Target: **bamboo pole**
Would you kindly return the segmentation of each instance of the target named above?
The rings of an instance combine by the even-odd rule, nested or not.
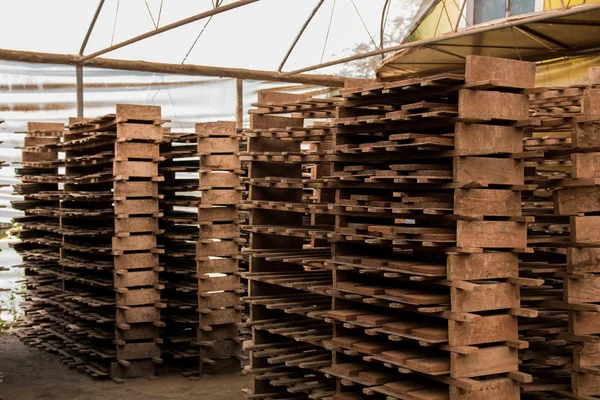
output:
[[[90,37],[95,25],[102,8],[104,4],[105,0],[100,0],[87,32],[85,37],[80,48],[79,55],[83,55],[84,52]]]
[[[281,71],[283,67],[287,61],[291,53],[307,27],[322,4],[323,4],[324,0],[319,0],[318,4],[315,7],[301,28],[287,52],[279,66],[278,71]]]
[[[116,44],[104,49],[83,57],[81,61],[84,62],[92,59],[98,56],[115,50],[151,37],[190,23],[237,8],[243,6],[259,1],[260,0],[239,0],[239,1],[223,6],[218,7],[210,10],[161,27]]]
[[[101,58],[95,58],[82,64],[88,67],[107,69],[137,71],[174,74],[179,75],[204,76],[222,77],[306,84],[335,87],[343,87],[345,78],[336,76],[315,74],[304,74],[288,76],[283,76],[278,72],[270,71],[233,68],[186,64],[174,64],[139,61],[135,61]],[[33,52],[0,49],[0,60],[34,63],[69,65],[80,65],[82,57],[77,55]]]

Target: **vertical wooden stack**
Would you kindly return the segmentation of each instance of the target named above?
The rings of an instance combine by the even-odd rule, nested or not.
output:
[[[241,367],[239,362],[241,342],[238,326],[241,322],[240,281],[238,273],[239,253],[238,249],[239,233],[237,206],[241,200],[241,184],[239,180],[239,139],[236,134],[235,123],[216,122],[196,125],[195,133],[168,133],[162,145],[162,154],[165,159],[160,168],[165,177],[165,184],[159,188],[164,197],[161,207],[165,214],[162,223],[165,252],[162,257],[164,265],[165,297],[167,305],[164,354],[168,355],[169,366],[184,370],[184,374],[199,374],[236,371]]]
[[[523,201],[523,214],[535,217],[535,223],[528,225],[528,243],[536,252],[520,256],[520,276],[545,280],[541,287],[522,287],[521,300],[523,304],[538,311],[539,317],[532,321],[519,321],[520,338],[529,342],[531,346],[520,355],[522,363],[520,369],[533,375],[533,383],[521,385],[525,396],[549,396],[557,392],[571,392],[571,372],[568,367],[573,361],[573,343],[564,337],[568,332],[568,310],[563,301],[563,283],[567,269],[567,247],[569,240],[569,215],[557,215],[552,197],[554,188],[571,177],[571,154],[574,150],[571,134],[573,119],[582,116],[582,101],[585,85],[559,88],[536,88],[530,95],[530,110],[531,124],[528,128],[530,135],[524,142],[524,150],[528,153],[525,172],[527,183],[535,185],[535,190],[524,192]]]
[[[239,326],[243,308],[240,303],[241,286],[238,271],[240,230],[238,220],[238,206],[241,201],[242,189],[239,176],[242,172],[240,166],[239,141],[234,122],[213,122],[209,123],[196,124],[197,148],[199,159],[199,186],[201,197],[198,211],[199,239],[196,246],[196,276],[198,280],[198,303],[199,321],[197,333],[197,341],[200,348],[200,373],[234,371],[240,368],[240,353]]]
[[[24,318],[19,322],[17,333],[26,343],[59,352],[65,346],[55,345],[50,340],[58,338],[62,312],[58,306],[57,301],[63,290],[62,282],[60,278],[61,268],[59,264],[61,240],[58,211],[60,198],[58,169],[59,165],[57,144],[64,133],[64,123],[41,123],[29,122],[24,140],[21,167],[15,171],[22,182],[15,186],[15,194],[23,196],[23,200],[12,202],[13,208],[24,211],[24,216],[13,219],[23,227],[17,234],[21,241],[13,246],[22,258],[25,271],[26,290],[23,297]]]
[[[303,172],[311,165],[327,165],[332,157],[325,151],[331,140],[331,126],[323,122],[304,126],[304,118],[331,118],[334,101],[311,99],[306,96],[272,92],[260,92],[256,110],[251,110],[251,127],[245,132],[248,137],[248,151],[241,159],[249,162],[248,172],[249,198],[245,204],[250,210],[250,241],[248,250],[250,272],[244,275],[249,281],[250,318],[247,324],[252,330],[252,342],[245,347],[249,352],[249,365],[247,369],[254,376],[250,397],[254,399],[325,399],[333,393],[333,381],[319,372],[321,368],[331,364],[331,353],[323,348],[323,342],[331,338],[331,326],[324,321],[324,314],[331,308],[331,301],[325,290],[331,283],[331,272],[324,269],[324,261],[330,258],[330,248],[326,242],[333,227],[331,204],[324,203],[327,194],[315,195],[315,190],[323,188],[327,181],[323,178],[303,178]],[[315,213],[321,217],[316,226],[310,223]]]
[[[166,326],[163,333],[164,340],[163,351],[166,362],[170,368],[175,367],[182,370],[184,374],[199,374],[199,347],[197,341],[198,321],[198,290],[196,274],[196,244],[199,238],[198,219],[198,207],[200,203],[197,146],[197,137],[195,133],[172,132],[165,135],[161,150],[161,156],[165,159],[159,167],[166,181],[158,187],[164,197],[161,201],[161,210],[164,214],[160,222],[164,232],[161,238],[165,252],[161,256],[161,264],[165,266],[161,278],[165,283],[165,289],[162,296],[167,307],[164,313]]]
[[[48,322],[38,326],[47,331],[42,346],[60,353],[63,361],[98,377],[109,376],[114,379],[152,375],[155,363],[161,362],[158,329],[162,324],[160,320],[160,295],[158,250],[156,240],[158,233],[158,181],[159,144],[162,136],[160,107],[117,105],[116,113],[93,120],[75,119],[64,136],[64,141],[59,143],[54,140],[36,147],[36,151],[64,152],[64,174],[40,174],[34,179],[40,182],[63,183],[63,190],[37,194],[55,202],[46,206],[37,215],[55,217],[54,221],[43,222],[44,229],[61,235],[54,247],[60,248],[60,268],[44,271],[44,275],[53,276],[50,290],[37,287],[34,297],[43,301],[39,312]],[[50,242],[44,236],[39,241]]]
[[[583,115],[572,119],[570,167],[571,165],[571,178],[555,183],[558,188],[554,193],[555,214],[562,216],[568,216],[570,220],[569,225],[570,239],[567,243],[566,254],[567,269],[564,278],[564,308],[569,310],[569,332],[561,337],[574,343],[573,351],[572,380],[572,394],[578,398],[592,398],[600,395],[600,362],[598,358],[600,336],[600,297],[598,293],[600,266],[598,262],[600,255],[600,238],[598,233],[600,228],[600,190],[600,138],[600,88],[589,87],[583,93],[581,111]]]
[[[336,400],[385,396],[389,399],[519,399],[519,382],[531,379],[518,371],[518,350],[528,345],[518,339],[517,316],[536,316],[520,307],[519,284],[538,285],[540,281],[518,278],[518,253],[528,252],[526,238],[528,218],[521,216],[521,190],[525,189],[523,161],[519,159],[523,140],[522,120],[528,120],[528,98],[521,90],[532,87],[536,68],[530,63],[472,56],[467,58],[466,76],[448,74],[396,82],[364,84],[363,88],[342,90],[345,101],[338,109],[335,149],[339,151],[333,173],[339,180],[336,196],[336,221],[333,250],[334,285],[330,293],[334,295],[333,310],[326,315],[333,324],[333,339],[326,345],[333,350],[333,366],[325,371],[338,379]]]
[[[111,364],[111,378],[147,376],[154,375],[154,363],[162,363],[158,328],[164,324],[160,320],[160,308],[164,307],[160,300],[159,265],[157,239],[159,232],[159,183],[162,179],[158,172],[160,145],[163,135],[160,107],[116,105],[116,137],[113,168],[114,184],[114,234],[112,238],[112,252],[114,256],[114,286],[116,294],[116,321],[115,328],[116,362]]]

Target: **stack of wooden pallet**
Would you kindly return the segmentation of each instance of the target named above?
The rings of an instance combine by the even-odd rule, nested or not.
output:
[[[21,256],[25,270],[26,289],[23,299],[24,318],[20,321],[20,325],[27,325],[29,329],[16,331],[27,343],[59,353],[65,351],[63,341],[48,341],[62,334],[59,327],[64,322],[63,313],[55,299],[62,293],[61,268],[59,262],[62,237],[59,231],[60,225],[59,217],[50,211],[59,209],[60,196],[58,170],[60,164],[56,145],[64,134],[64,123],[33,123],[29,122],[24,140],[21,167],[15,171],[21,182],[14,186],[15,194],[23,196],[23,200],[12,201],[13,208],[24,211],[24,216],[13,219],[23,227],[17,233],[21,241],[13,246]]]
[[[249,257],[249,272],[244,275],[249,281],[250,319],[247,324],[252,330],[252,341],[244,347],[249,351],[249,365],[247,369],[254,377],[250,399],[319,399],[331,397],[335,390],[334,381],[324,376],[320,369],[331,364],[331,352],[323,348],[323,343],[331,338],[331,325],[324,321],[325,313],[331,309],[331,298],[324,292],[331,283],[331,271],[325,269],[324,261],[330,258],[328,235],[333,229],[332,190],[326,188],[325,176],[330,174],[328,164],[332,158],[328,151],[331,145],[331,125],[323,122],[304,123],[307,118],[331,118],[335,101],[275,92],[260,92],[256,110],[251,110],[251,127],[244,133],[249,137],[247,151],[241,161],[248,161],[249,199],[243,204],[250,209],[250,223],[246,228],[250,233],[249,248],[245,250]],[[303,175],[313,170],[313,176]]]
[[[325,373],[338,378],[336,400],[378,397],[390,399],[519,399],[519,384],[532,378],[518,371],[518,352],[529,344],[518,339],[517,316],[532,317],[537,313],[520,307],[519,285],[540,285],[540,280],[518,278],[518,253],[527,253],[527,224],[532,218],[521,216],[521,190],[526,189],[522,156],[523,128],[528,122],[528,98],[522,90],[534,86],[535,64],[473,56],[466,58],[466,75],[443,74],[428,78],[373,84],[341,90],[345,101],[338,109],[333,177],[338,180],[335,198],[336,221],[333,245],[333,310],[326,315],[333,325],[333,339],[325,343],[333,352],[333,364]]]
[[[198,316],[198,301],[196,279],[196,265],[195,258],[198,235],[198,207],[200,200],[198,193],[198,178],[197,139],[195,133],[166,132],[161,147],[161,156],[163,160],[159,166],[160,172],[165,180],[160,186],[162,216],[160,223],[162,231],[161,242],[164,247],[164,252],[161,256],[161,280],[165,285],[161,300],[168,306],[163,313],[166,326],[161,336],[164,340],[163,353],[169,366],[176,365],[186,374],[198,374],[199,348],[197,342]]]
[[[200,347],[200,372],[229,371],[239,370],[240,364],[239,356],[241,347],[238,324],[240,323],[243,308],[240,303],[241,286],[238,271],[240,230],[238,220],[238,207],[242,198],[242,189],[239,176],[242,172],[240,165],[239,146],[240,137],[237,133],[233,122],[216,122],[210,123],[196,124],[197,145],[199,158],[199,179],[201,198],[198,212],[199,238],[196,248],[196,276],[198,280],[198,309],[199,313],[198,340]]]
[[[40,325],[35,321],[23,327],[25,340],[37,340],[50,350],[59,352],[66,363],[95,375],[116,378],[154,375],[154,363],[161,363],[158,329],[163,325],[160,319],[160,293],[157,236],[159,232],[158,181],[159,144],[162,137],[160,107],[117,105],[115,113],[92,120],[73,120],[62,141],[52,140],[26,150],[64,154],[64,158],[53,165],[64,166],[64,173],[37,174],[23,177],[24,181],[51,184],[63,183],[63,189],[38,193],[39,198],[54,202],[42,205],[36,215],[54,218],[37,224],[42,230],[57,233],[62,240],[51,244],[60,249],[59,268],[43,271],[45,276],[52,276],[51,288],[33,286],[27,296],[43,304],[36,311],[48,321]]]
[[[535,223],[528,225],[528,243],[535,253],[522,255],[520,262],[520,276],[545,280],[541,287],[522,287],[521,300],[523,304],[538,311],[538,318],[532,321],[519,321],[520,338],[529,342],[531,346],[521,353],[521,369],[533,375],[533,382],[522,386],[523,395],[540,396],[549,398],[558,392],[571,391],[571,374],[569,366],[573,361],[573,343],[565,338],[568,331],[568,311],[562,302],[564,278],[567,271],[567,247],[569,240],[569,217],[559,215],[552,197],[555,184],[571,177],[571,155],[573,148],[571,134],[573,120],[582,116],[582,101],[586,86],[575,86],[559,88],[535,88],[530,95],[530,118],[529,134],[524,143],[524,149],[528,154],[525,165],[526,182],[535,186],[534,190],[523,192],[523,215],[535,217]]]
[[[541,303],[555,314],[554,325],[540,331],[547,334],[552,333],[556,335],[551,351],[557,352],[556,344],[561,344],[560,354],[548,358],[549,350],[538,357],[550,361],[563,368],[548,375],[548,368],[541,371],[548,384],[543,389],[554,392],[559,398],[589,398],[600,395],[598,388],[598,364],[596,357],[599,328],[597,322],[598,309],[596,304],[600,301],[597,292],[598,255],[597,250],[600,243],[597,236],[598,224],[598,178],[600,174],[598,133],[600,129],[600,91],[597,87],[600,82],[598,69],[591,69],[589,86],[546,90],[536,96],[549,103],[539,103],[545,107],[548,114],[542,115],[534,130],[549,132],[526,141],[531,150],[539,152],[528,162],[539,171],[536,177],[539,192],[545,191],[547,196],[553,195],[553,202],[542,207],[545,217],[544,224],[539,227],[535,243],[553,255],[555,261],[545,267],[556,271],[551,280],[556,283],[553,290],[559,293],[562,298],[547,300]],[[560,312],[562,324],[557,325]],[[564,287],[556,287],[562,283]]]
[[[241,184],[239,180],[239,139],[236,135],[235,124],[227,122],[197,124],[195,133],[172,133],[165,136],[162,154],[165,160],[160,169],[165,176],[165,184],[161,185],[164,233],[163,240],[165,247],[164,260],[165,270],[163,276],[166,283],[165,300],[167,304],[164,352],[172,359],[171,365],[184,369],[186,374],[199,374],[239,370],[240,345],[238,338],[238,325],[241,321],[240,286],[238,271],[238,251],[239,227],[237,221],[237,205],[241,200]]]

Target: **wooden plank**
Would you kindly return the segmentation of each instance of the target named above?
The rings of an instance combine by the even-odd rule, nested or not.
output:
[[[197,123],[195,125],[195,133],[200,137],[204,138],[208,137],[223,136],[232,136],[236,134],[236,126],[235,122],[225,121],[213,121],[215,122]]]
[[[466,391],[452,385],[450,387],[450,400],[520,400],[520,390],[518,381],[508,378],[493,378],[495,379],[484,380],[480,380],[481,387],[470,391]]]
[[[520,304],[519,286],[507,283],[486,283],[484,284],[478,284],[474,290],[468,291],[456,288],[451,288],[451,310],[458,313],[465,312],[476,312],[492,310],[498,310],[514,308],[518,308]]]
[[[227,222],[237,220],[238,216],[237,208],[232,206],[233,207],[223,207],[203,208],[199,208],[198,213],[198,219],[200,224],[207,222]]]
[[[483,184],[523,185],[524,181],[524,165],[521,161],[509,159],[505,159],[486,157],[458,157],[454,159],[454,170],[453,172],[454,182],[466,184],[466,183],[477,182]]]
[[[523,151],[523,131],[514,127],[494,125],[476,124],[469,124],[460,122],[455,124],[455,132],[454,143],[455,149],[459,154],[480,155],[510,153],[519,153]]]
[[[135,325],[131,325],[129,330],[115,329],[115,337],[117,340],[128,341],[134,341],[146,339],[153,339],[159,337],[159,327],[149,324],[139,324]]]
[[[241,288],[240,280],[239,276],[235,275],[228,275],[224,276],[207,277],[204,279],[198,279],[198,292],[219,291],[226,291],[237,290]]]
[[[202,314],[201,317],[200,326],[211,326],[228,324],[232,324],[241,321],[241,312],[237,310],[229,308],[214,310],[207,314]]]
[[[151,307],[137,307],[129,309],[117,309],[116,318],[116,322],[122,324],[149,323],[160,321],[160,310],[153,306]]]
[[[159,207],[157,199],[126,199],[119,201],[115,201],[114,209],[117,216],[122,215],[134,215],[157,214],[159,211]]]
[[[527,248],[527,224],[513,221],[457,221],[457,246],[467,248]]]
[[[460,189],[455,191],[454,196],[454,215],[469,216],[521,216],[521,197],[520,192],[508,190],[474,189]]]
[[[116,104],[116,112],[117,118],[121,118],[135,120],[153,121],[157,121],[161,119],[161,107],[159,106],[140,105],[122,104]]]
[[[197,258],[197,260],[202,260],[203,257],[213,256],[224,257],[236,255],[238,251],[238,246],[236,242],[230,241],[223,241],[219,242],[207,243],[202,243],[198,242],[196,246],[196,256],[202,258]]]
[[[128,254],[118,255],[114,256],[115,270],[121,270],[119,269],[129,270],[151,268],[155,268],[159,266],[159,261],[158,254],[150,253],[134,253]]]
[[[478,352],[466,355],[455,353],[450,353],[451,361],[451,377],[456,379],[467,378],[517,371],[519,362],[518,357],[518,350],[507,346],[495,346],[491,347],[480,348]]]
[[[204,191],[201,197],[201,204],[206,205],[236,205],[241,203],[241,191],[235,190],[230,190],[224,189],[222,190],[214,190]]]
[[[554,191],[554,202],[555,212],[559,215],[576,215],[580,213],[592,212],[596,212],[600,211],[600,187],[596,186],[591,187],[571,188],[564,188]]]
[[[600,248],[577,248],[571,247],[567,249],[567,272],[572,273],[600,272]]]
[[[117,288],[125,288],[139,286],[152,286],[158,283],[158,275],[156,271],[150,270],[145,270],[143,271],[133,271],[122,273],[117,274],[117,273],[114,274],[115,286]]]
[[[464,346],[489,343],[499,342],[518,339],[517,318],[510,315],[492,315],[488,316],[483,316],[469,323],[453,321],[453,320],[448,321],[448,333],[450,346]]]
[[[112,237],[112,247],[113,251],[130,251],[151,250],[156,248],[157,244],[155,235],[134,235],[136,236],[118,237]]]
[[[215,155],[204,155],[200,156],[200,168],[207,168],[229,170],[236,170],[240,169],[240,159],[238,155],[224,154],[219,154]]]
[[[203,308],[212,309],[219,309],[227,307],[233,307],[240,304],[240,295],[236,293],[232,292],[218,292],[216,293],[203,293],[199,294],[198,299],[198,306],[201,310]]]
[[[565,278],[564,285],[564,291],[565,301],[569,303],[591,303],[600,302],[600,276],[587,276],[584,278]]]
[[[481,121],[501,120],[510,121],[514,121],[525,120],[529,118],[529,99],[527,95],[501,92],[463,89],[459,91],[459,118]]]
[[[600,313],[592,312],[579,311],[577,312],[569,312],[569,332],[575,335],[587,335],[600,334]]]
[[[151,342],[147,343],[128,343],[122,346],[117,346],[117,359],[121,360],[151,359],[155,357],[160,357],[161,353],[160,348],[156,343]]]
[[[123,142],[115,144],[115,157],[119,159],[149,159],[158,161],[159,157],[159,146],[155,143],[133,142]]]
[[[228,137],[224,138],[220,137],[211,137],[207,138],[199,138],[197,142],[197,148],[198,154],[202,155],[206,155],[218,153],[235,153],[239,152],[239,142],[238,138],[232,137]]]
[[[476,55],[467,55],[465,66],[465,84],[473,83],[485,81],[493,81],[495,85],[505,87],[527,89],[535,87],[536,64],[535,63],[509,59]]]
[[[162,139],[163,131],[162,126],[145,124],[127,123],[119,123],[117,126],[117,139],[138,140],[144,140],[159,143]]]
[[[572,216],[570,219],[570,236],[572,242],[580,244],[598,244],[600,247],[600,216]]]
[[[600,344],[596,343],[575,343],[573,351],[573,357],[574,365],[580,367],[597,367],[600,363]],[[596,323],[598,323],[598,319],[596,319]]]
[[[229,258],[225,258],[223,259],[209,259],[201,261],[197,261],[197,272],[201,274],[208,273],[230,273],[238,271],[238,260]]]
[[[158,182],[136,181],[119,181],[114,183],[114,197],[143,197],[158,196]]]
[[[154,217],[132,217],[128,218],[119,218],[115,219],[115,233],[140,233],[145,232],[152,233],[158,231],[158,218]]]
[[[591,374],[581,373],[573,371],[572,374],[572,389],[573,393],[577,396],[595,396],[600,395],[600,376],[593,375]]]
[[[115,161],[113,172],[116,177],[123,176],[129,178],[133,177],[140,178],[149,178],[158,176],[158,163],[149,161]]]
[[[215,224],[213,225],[206,225],[200,226],[200,239],[212,238],[217,239],[231,239],[240,237],[240,230],[238,225],[234,224]]]
[[[137,289],[133,289],[126,292],[122,293],[117,292],[116,299],[117,297],[117,306],[131,306],[154,305],[160,301],[160,292],[158,289],[148,288],[139,288]]]
[[[241,187],[239,175],[237,173],[229,172],[224,172],[220,171],[218,172],[201,172],[199,176],[199,184],[202,189],[212,188],[237,188]]]
[[[518,258],[516,254],[504,252],[486,252],[475,254],[452,254],[447,257],[447,261],[448,279],[453,281],[464,280],[493,279],[513,277],[518,275]]]
[[[600,88],[586,88],[583,93],[582,104],[582,112],[584,115],[595,116],[600,116]]]
[[[596,122],[585,122],[581,123],[572,123],[571,138],[573,147],[578,148],[583,148],[596,147],[600,146],[600,123]]]
[[[298,127],[302,127],[304,124],[304,118],[292,118],[268,115],[250,114],[250,125],[252,129],[266,129],[277,128]],[[256,149],[251,151],[257,151]]]

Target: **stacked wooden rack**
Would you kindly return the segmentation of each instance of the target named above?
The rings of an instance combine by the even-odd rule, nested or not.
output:
[[[154,375],[154,363],[161,363],[158,329],[164,324],[160,321],[160,292],[157,238],[159,232],[158,181],[159,145],[162,139],[160,107],[117,105],[116,113],[92,120],[72,120],[67,132],[59,132],[59,127],[30,125],[27,140],[23,168],[20,172],[23,182],[18,192],[27,193],[25,198],[27,213],[22,221],[27,227],[20,236],[25,240],[16,246],[27,262],[26,320],[22,321],[20,333],[26,341],[60,354],[63,361],[94,376],[110,376],[114,379]],[[57,157],[57,153],[64,153],[64,158]]]
[[[164,212],[163,225],[164,231],[163,240],[165,247],[164,260],[165,296],[167,305],[164,353],[169,355],[171,364],[185,370],[186,374],[201,374],[239,370],[241,341],[239,337],[239,325],[241,321],[240,280],[237,274],[239,254],[238,249],[239,230],[237,212],[237,206],[241,201],[239,142],[234,123],[224,122],[197,124],[195,133],[171,133],[166,136],[163,149],[164,162],[161,169],[167,180],[160,190],[164,195],[162,202]]]
[[[545,288],[531,295],[544,319],[532,325],[533,331],[530,338],[532,349],[529,359],[539,383],[522,387],[525,392],[544,392],[545,397],[568,398],[592,398],[599,395],[597,372],[599,364],[594,356],[598,346],[598,309],[596,303],[600,301],[596,293],[598,266],[597,250],[599,243],[597,238],[598,222],[598,181],[600,166],[597,161],[600,148],[598,133],[600,129],[600,70],[592,67],[588,85],[565,88],[548,88],[531,95],[533,136],[525,141],[525,147],[533,156],[526,162],[529,169],[528,179],[537,186],[528,205],[531,212],[536,214],[535,230],[528,237],[535,250],[535,259],[526,265],[528,274],[536,273],[545,280]]]
[[[331,352],[324,348],[324,344],[332,335],[331,325],[325,321],[325,313],[331,309],[331,298],[325,292],[332,282],[332,272],[325,268],[324,261],[330,259],[328,235],[333,229],[333,213],[329,208],[333,191],[326,188],[324,176],[329,174],[328,151],[332,144],[331,124],[318,121],[304,122],[308,119],[320,119],[333,117],[335,101],[312,99],[307,96],[272,92],[260,92],[256,109],[250,111],[250,129],[244,132],[248,139],[247,152],[241,159],[248,162],[249,199],[243,205],[250,210],[249,225],[244,228],[250,232],[249,246],[245,251],[249,256],[249,272],[244,275],[249,280],[249,294],[246,300],[250,305],[250,319],[247,324],[252,330],[252,341],[245,346],[249,353],[249,365],[247,369],[254,377],[250,399],[280,399],[329,398],[335,391],[335,382],[319,370],[331,364]]]
[[[246,328],[250,330],[248,371],[253,377],[250,400],[378,400],[589,399],[599,395],[598,250],[600,156],[600,72],[592,70],[589,85],[564,88],[534,88],[535,64],[477,56],[468,56],[465,74],[446,74],[394,82],[350,81],[335,99],[268,91],[260,92],[242,143],[233,123],[198,123],[194,133],[164,132],[158,107],[117,106],[117,113],[94,120],[73,120],[66,132],[62,124],[29,124],[17,192],[25,197],[14,206],[25,211],[17,250],[22,254],[27,277],[26,314],[20,334],[26,342],[59,353],[65,362],[97,376],[121,377],[150,375],[163,358],[192,375],[239,369],[241,335],[243,279],[248,281]],[[240,261],[248,260],[248,271],[240,272]]]

